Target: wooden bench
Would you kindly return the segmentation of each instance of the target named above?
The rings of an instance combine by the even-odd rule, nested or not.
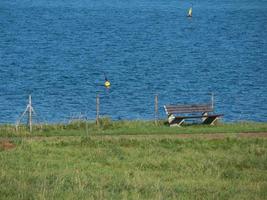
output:
[[[164,106],[166,114],[167,114],[168,118],[168,122],[170,126],[181,126],[183,122],[187,119],[201,118],[202,120],[202,124],[205,124],[214,125],[215,121],[219,119],[219,118],[224,115],[220,114],[212,114],[209,112],[213,112],[213,104],[196,104],[192,105],[166,105]],[[180,113],[188,114],[184,116],[176,116],[176,114],[182,114]],[[190,114],[192,115],[187,115]]]

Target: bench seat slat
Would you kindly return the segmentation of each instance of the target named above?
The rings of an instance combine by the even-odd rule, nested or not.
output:
[[[213,111],[213,107],[211,105],[207,104],[202,104],[204,105],[169,105],[165,106],[165,111],[169,114],[179,113],[183,113],[200,112],[209,112]]]
[[[210,109],[178,109],[180,110],[176,109],[170,109],[168,110],[168,109],[166,110],[168,114],[182,113],[186,113],[199,112],[211,112],[214,110]]]
[[[181,108],[196,107],[211,107],[211,105],[209,104],[200,104],[198,105],[194,104],[190,105],[188,104],[185,104],[181,105],[167,105],[164,107],[169,108]]]
[[[211,105],[200,105],[196,106],[194,105],[192,106],[188,105],[185,105],[181,106],[165,106],[168,108],[185,108],[198,107],[211,107]]]

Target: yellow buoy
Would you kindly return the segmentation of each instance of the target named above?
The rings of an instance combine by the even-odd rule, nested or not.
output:
[[[107,79],[104,84],[106,88],[109,88],[111,84],[110,83]]]

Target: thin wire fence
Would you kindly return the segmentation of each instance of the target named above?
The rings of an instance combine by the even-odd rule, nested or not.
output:
[[[58,119],[59,123],[69,123],[73,121],[77,121],[85,119],[90,120],[96,120],[97,118],[106,117],[110,118],[113,120],[147,120],[162,119],[166,118],[164,109],[164,105],[175,104],[207,104],[212,102],[212,98],[211,93],[181,93],[170,99],[168,94],[163,94],[141,95],[137,95],[133,98],[125,98],[121,96],[110,95],[102,94],[96,94],[96,98],[94,99],[94,103],[92,103],[83,109],[77,109],[77,111],[67,114],[63,119],[59,120]],[[50,122],[45,120],[46,116],[39,112],[38,105],[34,104],[35,108],[38,114],[39,122],[41,121],[49,123]]]
[[[182,92],[176,95],[170,95],[176,98],[170,98],[168,94],[154,94],[146,95],[134,94],[132,98],[115,95],[111,94],[103,93],[94,95],[97,97],[93,100],[90,100],[91,103],[86,106],[78,107],[78,109],[73,112],[60,116],[65,116],[52,122],[46,112],[43,113],[44,109],[41,109],[41,105],[38,104],[39,100],[35,103],[33,96],[33,106],[36,113],[32,113],[32,122],[31,122],[36,130],[43,129],[46,125],[53,124],[69,124],[78,122],[82,122],[86,121],[95,122],[102,118],[108,118],[111,120],[143,120],[156,121],[162,119],[166,119],[166,115],[164,109],[164,105],[177,104],[207,104],[212,102],[212,94],[210,93]],[[29,124],[29,119],[27,115],[21,119],[21,124],[16,128],[22,131],[27,131],[27,124]],[[52,108],[55,112],[59,112],[57,108]],[[11,128],[13,126],[8,126],[7,128]],[[52,112],[49,116],[53,116]],[[18,116],[19,119],[19,113]]]

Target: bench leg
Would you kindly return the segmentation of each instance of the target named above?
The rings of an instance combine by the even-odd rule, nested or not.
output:
[[[180,127],[184,121],[184,119],[182,118],[178,118],[180,119],[175,118],[170,124],[170,127],[172,127],[176,126]]]
[[[203,123],[207,118],[208,113],[206,112],[202,113],[202,115],[204,117],[201,118],[202,122]]]
[[[216,121],[220,118],[217,116],[211,116],[213,117],[209,116],[207,117],[206,118],[203,122],[203,124],[214,125],[215,121]]]

